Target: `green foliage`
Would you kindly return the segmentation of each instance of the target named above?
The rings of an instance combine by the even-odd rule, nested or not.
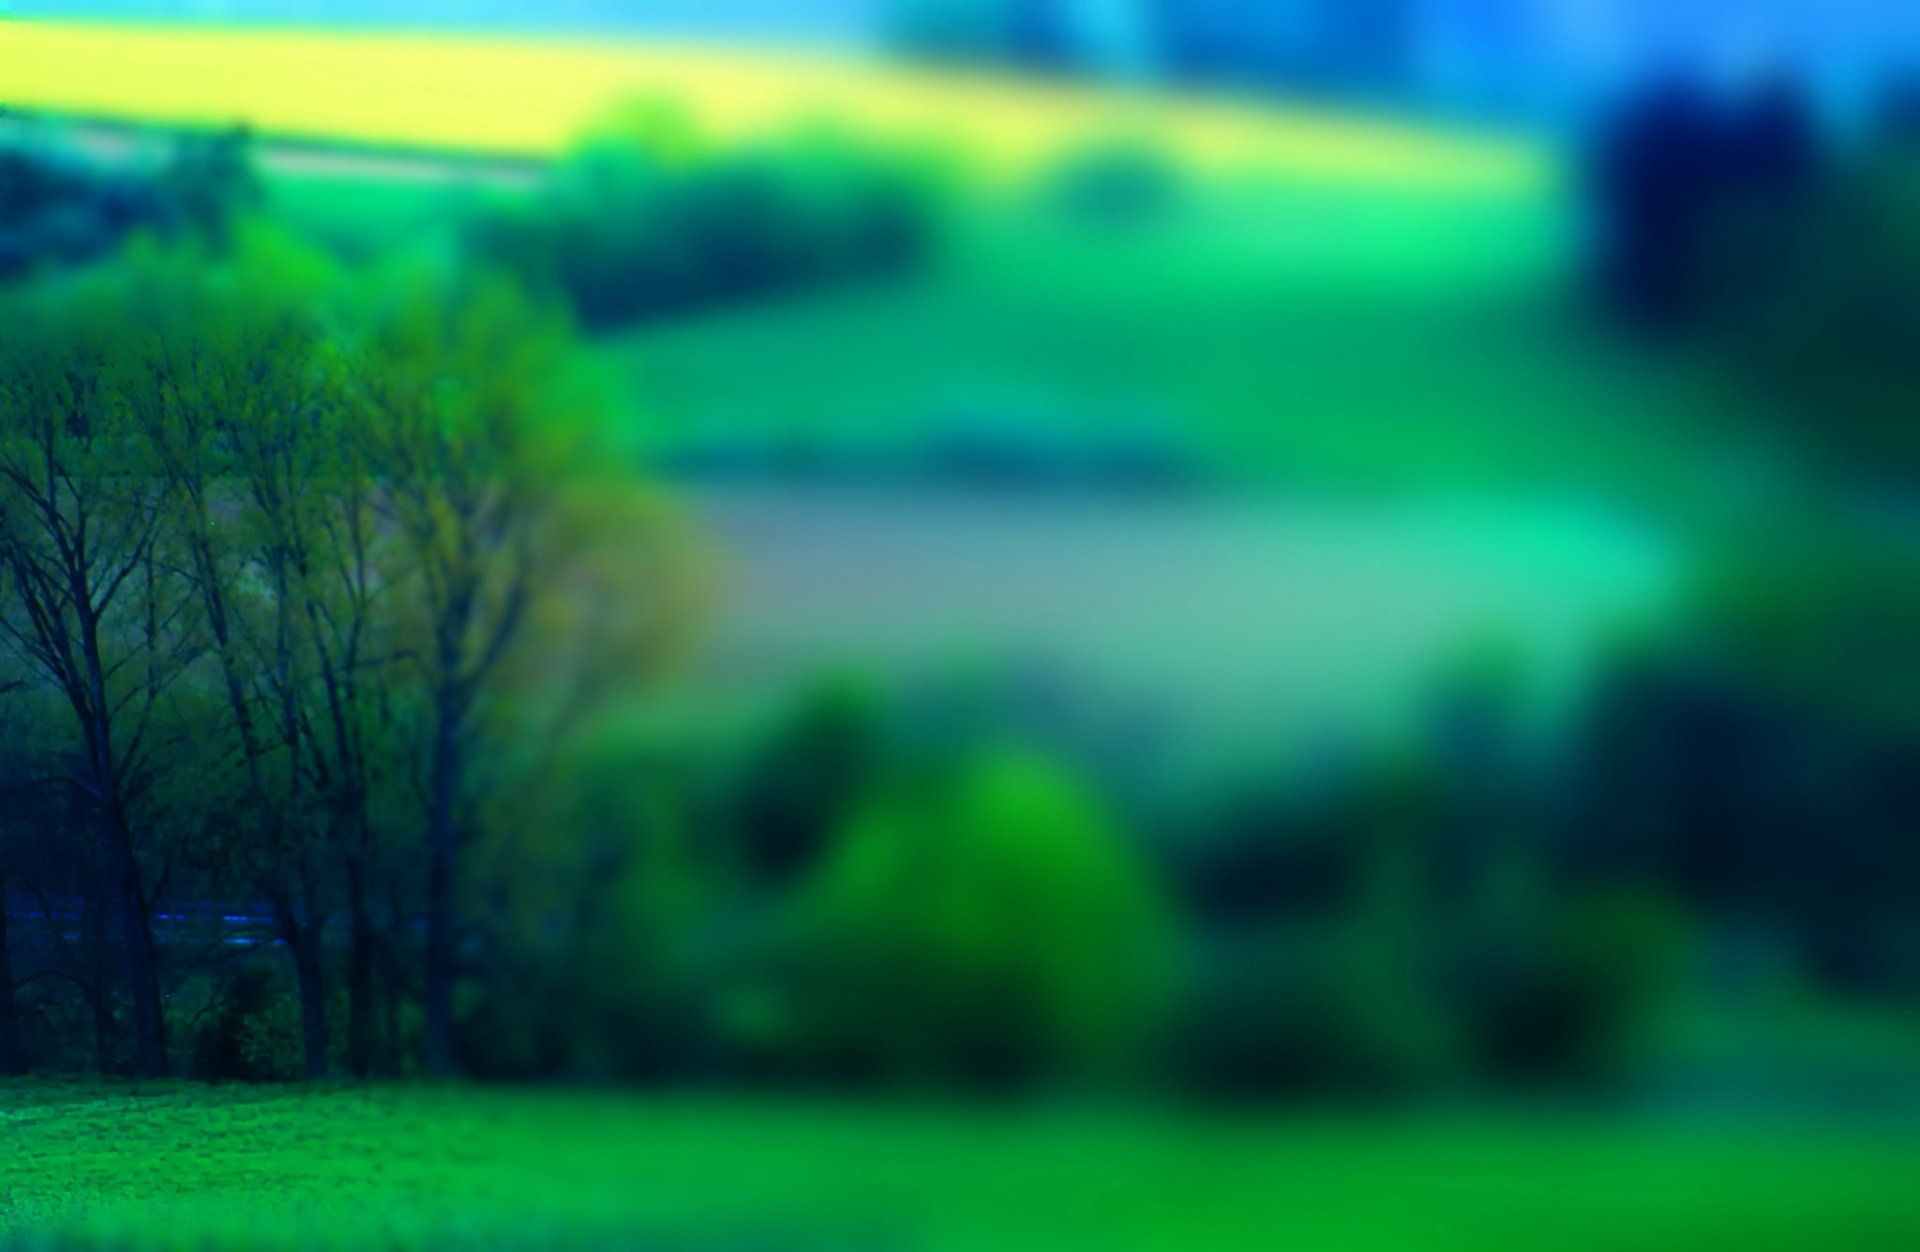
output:
[[[1844,168],[1827,187],[1788,208],[1729,215],[1716,234],[1717,298],[1713,329],[1718,351],[1749,388],[1789,450],[1844,481],[1909,484],[1920,471],[1920,439],[1913,416],[1920,399],[1920,156],[1892,147]]]
[[[157,178],[157,195],[169,226],[215,242],[223,242],[235,219],[260,207],[264,199],[264,189],[251,162],[251,136],[243,129],[218,134],[185,133],[176,139],[171,157]]]
[[[55,136],[0,145],[0,282],[104,259],[140,232],[167,238],[224,242],[235,222],[261,205],[264,193],[252,165],[247,134],[184,132],[173,137],[164,158],[151,168],[109,169],[65,148]]]
[[[1185,201],[1186,191],[1179,169],[1167,155],[1141,143],[1120,140],[1089,148],[1070,157],[1053,175],[1046,190],[1047,201],[1069,221],[1097,227],[1123,227],[1164,220]]]
[[[1690,927],[1684,914],[1665,893],[1645,886],[1588,887],[1534,906],[1551,914],[1531,917],[1529,925],[1494,932],[1494,944],[1475,952],[1457,986],[1469,1061],[1478,1072],[1506,1086],[1588,1086],[1612,1083],[1631,1073],[1662,1010],[1671,1006],[1688,948]]]
[[[1151,875],[1096,798],[1070,773],[1043,757],[1002,749],[970,758],[950,774],[882,791],[848,822],[827,859],[801,888],[778,961],[775,996],[786,1001],[760,1024],[775,1035],[769,1044],[844,1077],[943,1082],[1016,1082],[1063,1073],[1094,1077],[1137,1060],[1158,1022],[1176,938],[1168,907]]]
[[[1699,633],[1716,666],[1750,684],[1755,691],[1826,710],[1831,715],[1890,736],[1912,735],[1920,730],[1920,560],[1920,547],[1904,527],[1859,526],[1831,518],[1756,538],[1746,534],[1709,569],[1701,593]]]
[[[1357,937],[1267,934],[1209,951],[1180,1009],[1173,1056],[1177,1084],[1210,1099],[1360,1102],[1405,1097],[1431,1088],[1436,1080],[1446,1076],[1446,1019],[1428,989],[1409,984]]]
[[[530,202],[503,204],[477,217],[468,234],[478,257],[506,268],[535,289],[555,291],[568,299],[585,328],[601,330],[732,302],[899,271],[923,259],[932,238],[931,208],[912,173],[881,158],[831,143],[804,143],[761,151],[685,159],[624,136],[591,144],[574,157],[543,196]]]
[[[857,683],[842,678],[808,692],[786,720],[753,753],[734,785],[738,795],[737,827],[744,873],[759,881],[781,886],[810,870],[831,844],[832,837],[851,815],[852,807],[876,784],[882,765],[882,718],[874,695]]]
[[[266,965],[250,961],[211,983],[206,990],[211,1002],[196,1017],[194,1033],[185,1042],[193,1075],[215,1082],[239,1081],[253,1083],[291,1080],[301,1073],[301,1041],[299,1011],[290,986]]]
[[[1914,679],[1920,675],[1920,590],[1913,537],[1904,526],[1837,512],[1783,531],[1742,532],[1707,570],[1689,632],[1647,656],[1632,658],[1610,681],[1583,756],[1593,777],[1581,814],[1612,834],[1610,854],[1677,885],[1708,916],[1762,914],[1788,949],[1781,961],[1812,970],[1830,986],[1880,995],[1910,985],[1915,976],[1913,902],[1920,897],[1920,860],[1904,833],[1912,823],[1913,746],[1920,719]]]

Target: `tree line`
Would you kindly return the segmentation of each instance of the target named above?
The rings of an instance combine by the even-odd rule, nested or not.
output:
[[[0,323],[0,662],[14,737],[1,868],[14,880],[63,853],[111,948],[86,991],[103,1042],[127,1009],[127,1069],[142,1077],[169,1071],[169,996],[154,920],[169,890],[264,902],[297,987],[307,1075],[329,1070],[329,931],[346,924],[347,1065],[359,1075],[375,1066],[376,968],[407,918],[421,912],[419,1065],[430,1074],[451,1070],[464,857],[513,770],[501,762],[510,719],[563,719],[595,658],[570,637],[584,627],[555,604],[593,583],[565,485],[598,414],[591,391],[569,388],[574,353],[566,324],[503,280],[421,264],[355,284],[285,239],[254,231],[222,253],[203,243],[138,246],[120,261],[10,292]],[[0,1071],[23,1064],[17,1012],[0,929]]]

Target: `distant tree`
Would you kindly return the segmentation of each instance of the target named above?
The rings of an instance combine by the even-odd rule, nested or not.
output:
[[[1653,84],[1628,102],[1603,135],[1595,169],[1599,279],[1604,296],[1613,310],[1633,323],[1657,329],[1672,328],[1696,312],[1707,244],[1713,226],[1711,213],[1719,154],[1715,115],[1710,102],[1691,80],[1673,77]]]
[[[1797,230],[1815,205],[1826,172],[1822,138],[1812,102],[1799,82],[1784,71],[1763,76],[1730,102],[1716,99],[1684,75],[1658,79],[1629,99],[1604,132],[1595,161],[1594,184],[1600,285],[1613,311],[1638,328],[1661,333],[1694,330],[1726,309],[1782,288]]]
[[[887,158],[829,143],[789,143],[758,151],[689,157],[637,123],[596,138],[564,165],[549,185],[529,202],[495,206],[470,222],[466,240],[482,263],[508,271],[529,288],[565,299],[584,330],[603,331],[689,311],[903,271],[925,258],[935,237],[931,202],[916,173]]]
[[[171,156],[156,180],[155,199],[162,229],[187,232],[210,242],[225,243],[235,223],[262,204],[265,194],[251,160],[251,135],[244,127],[213,133],[185,132],[174,138]]]
[[[130,163],[116,165],[90,159],[51,135],[0,148],[0,281],[19,280],[35,273],[69,268],[107,257],[142,230],[169,238],[189,237],[222,245],[237,222],[264,203],[264,191],[251,162],[251,140],[243,130],[210,134],[190,131],[174,136],[167,157],[155,171]]]

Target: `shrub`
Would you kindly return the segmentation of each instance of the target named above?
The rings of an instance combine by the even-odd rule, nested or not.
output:
[[[211,1081],[264,1082],[290,1080],[302,1073],[303,1055],[298,1005],[284,982],[267,964],[250,962],[236,968],[211,988],[213,1003],[191,1040],[193,1075]]]
[[[1181,1008],[1173,1052],[1176,1077],[1183,1089],[1206,1098],[1362,1101],[1403,1097],[1429,1087],[1447,1071],[1446,1024],[1437,1001],[1423,987],[1389,973],[1358,936],[1325,931],[1298,933],[1267,931],[1211,951]]]
[[[474,877],[490,887],[489,929],[461,1017],[462,1062],[467,1071],[483,1078],[657,1079],[684,1076],[699,1064],[708,1039],[705,976],[696,942],[705,919],[717,911],[716,876],[691,843],[686,797],[662,782],[632,742],[616,737],[598,743],[562,768],[562,803],[542,814],[546,823],[527,837],[494,839]]]
[[[770,988],[759,1000],[750,1051],[816,1074],[877,1081],[1017,1085],[1049,1076],[1106,1076],[1138,1059],[1157,1021],[1173,944],[1170,913],[1151,876],[1093,795],[1050,760],[1002,749],[973,756],[951,772],[879,794],[848,822],[827,859],[802,887],[770,967]]]
[[[739,792],[739,836],[745,872],[756,881],[782,886],[812,868],[864,789],[872,786],[880,766],[880,712],[872,695],[857,684],[841,680],[812,691],[749,761]]]
[[[1791,213],[1749,213],[1723,230],[1723,249],[1761,253],[1770,258],[1759,279],[1728,283],[1713,325],[1714,346],[1793,452],[1809,463],[1856,480],[1910,485],[1920,470],[1920,440],[1909,417],[1920,388],[1920,219],[1920,155],[1892,149],[1864,159]],[[1737,255],[1723,267],[1737,271]]]
[[[530,286],[563,294],[588,329],[607,330],[663,316],[835,282],[895,273],[924,259],[933,239],[933,217],[927,191],[906,168],[877,156],[821,143],[689,159],[629,138],[597,141],[578,154],[541,196],[529,203],[503,206],[481,214],[468,227],[469,246],[486,260],[505,266]]]
[[[1184,190],[1180,175],[1169,156],[1148,146],[1130,142],[1111,142],[1087,149],[1069,158],[1052,176],[1046,188],[1048,201],[1071,221],[1099,227],[1134,225],[1164,217],[1181,203]]]
[[[249,137],[243,132],[204,134],[189,132],[173,136],[165,158],[150,168],[136,164],[116,169],[97,165],[51,142],[0,148],[0,281],[23,278],[40,269],[84,264],[108,255],[131,235],[142,230],[170,236],[185,234],[224,243],[235,220],[262,204],[262,190],[251,163]]]
[[[1496,944],[1479,952],[1454,987],[1455,1002],[1461,1006],[1472,1065],[1479,1074],[1506,1085],[1584,1085],[1614,1081],[1630,1069],[1637,1046],[1675,984],[1687,936],[1684,916],[1664,892],[1645,886],[1595,886],[1554,902],[1533,924],[1498,936]]]
[[[1576,867],[1589,874],[1638,876],[1669,884],[1710,924],[1736,917],[1764,923],[1795,948],[1788,959],[1805,965],[1832,990],[1887,993],[1920,986],[1920,965],[1912,956],[1920,860],[1906,834],[1920,813],[1914,790],[1920,678],[1920,597],[1912,576],[1916,555],[1910,535],[1808,521],[1788,532],[1746,537],[1706,582],[1691,636],[1620,664],[1597,701],[1579,751],[1581,781],[1573,795]]]

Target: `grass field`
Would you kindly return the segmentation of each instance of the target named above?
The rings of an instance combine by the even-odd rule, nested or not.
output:
[[[1643,1127],[1546,1119],[1218,1123],[1159,1114],[843,1107],[430,1090],[166,1089],[136,1098],[124,1088],[0,1085],[0,1218],[16,1233],[74,1221],[137,1246],[182,1247],[244,1235],[257,1244],[300,1247],[549,1246],[571,1237],[629,1248],[1002,1252],[1022,1250],[1390,1249],[1689,1249],[1888,1251],[1920,1245],[1920,1194],[1911,1183],[1920,1158],[1910,1137]]]
[[[1550,163],[1530,145],[1300,114],[1195,104],[1166,106],[1001,81],[937,77],[855,59],[640,43],[0,21],[0,106],[91,116],[195,124],[249,123],[268,135],[470,152],[544,156],[564,150],[587,128],[627,101],[662,102],[715,141],[737,141],[822,121],[887,138],[963,147],[993,169],[1017,170],[1118,127],[1141,127],[1198,163],[1281,170],[1328,178],[1479,195],[1523,194],[1551,178]]]
[[[1388,212],[1311,186],[1194,211],[1157,231],[1094,240],[1036,231],[1025,223],[984,227],[946,264],[904,281],[668,323],[600,346],[643,416],[631,427],[637,449],[794,447],[827,456],[908,456],[931,440],[973,433],[1050,443],[1063,454],[1105,443],[1177,461],[1211,479],[1249,483],[1606,493],[1690,506],[1713,494],[1699,479],[1718,453],[1697,420],[1712,409],[1694,380],[1615,353],[1575,323],[1563,220],[1544,204],[1457,212],[1427,200]]]

